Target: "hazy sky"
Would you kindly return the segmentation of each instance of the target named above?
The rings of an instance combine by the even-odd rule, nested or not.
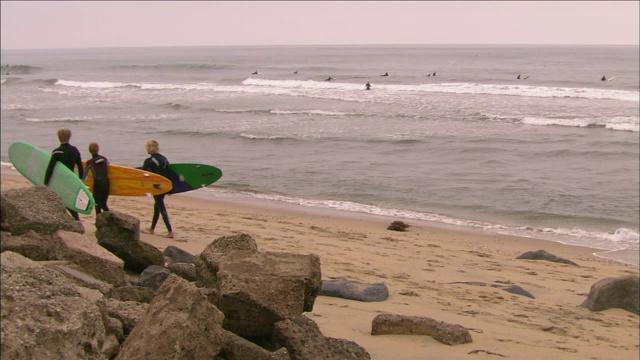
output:
[[[160,46],[273,45],[377,44],[592,44],[639,45],[639,1],[500,2],[400,1],[245,1],[179,1],[175,2],[159,1],[89,1],[85,2],[69,1],[1,1],[1,49]]]

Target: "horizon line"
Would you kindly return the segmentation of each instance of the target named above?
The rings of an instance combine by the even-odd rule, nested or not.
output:
[[[640,44],[613,44],[579,43],[564,43],[560,44],[550,43],[434,43],[428,44],[412,43],[410,44],[281,44],[259,45],[255,44],[249,45],[151,45],[111,46],[64,47],[20,48],[0,48],[0,51],[27,50],[70,50],[93,49],[119,49],[142,48],[166,48],[205,47],[339,47],[356,46],[360,47],[365,46],[640,46]]]

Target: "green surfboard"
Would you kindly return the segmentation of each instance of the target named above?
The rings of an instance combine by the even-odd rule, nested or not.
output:
[[[91,214],[94,207],[94,200],[91,193],[79,177],[62,163],[56,163],[53,173],[48,185],[49,189],[56,193],[62,200],[63,204],[68,208],[82,214]],[[8,150],[9,158],[16,170],[35,185],[43,185],[46,170],[51,159],[51,155],[45,151],[25,142],[17,142],[10,145]]]
[[[172,181],[173,186],[171,191],[169,193],[174,194],[198,189],[211,184],[218,180],[222,177],[222,171],[216,167],[204,164],[186,163],[170,163],[167,172],[165,176]]]

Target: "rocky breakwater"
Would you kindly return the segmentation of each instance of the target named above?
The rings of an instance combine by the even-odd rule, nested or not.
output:
[[[169,247],[163,252],[139,240],[139,219],[114,211],[97,215],[95,237],[86,235],[82,224],[68,216],[59,198],[43,185],[28,188],[11,190],[1,193],[1,288],[2,354],[8,358],[51,359],[227,359],[370,359],[368,352],[353,341],[325,337],[314,322],[303,314],[311,310],[322,285],[320,259],[317,255],[260,252],[250,235],[242,234],[214,239],[200,255],[191,255],[175,247]],[[133,282],[125,270],[140,274],[139,280]]]

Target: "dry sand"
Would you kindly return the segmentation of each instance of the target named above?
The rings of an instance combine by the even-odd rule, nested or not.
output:
[[[168,196],[166,202],[176,238],[168,239],[154,235],[141,234],[141,239],[161,249],[173,244],[197,256],[211,241],[219,237],[241,233],[249,234],[256,240],[259,250],[305,254],[314,253],[320,255],[323,279],[342,279],[371,283],[383,282],[387,285],[390,295],[387,301],[368,303],[318,295],[312,312],[306,314],[318,324],[324,335],[354,341],[368,350],[373,359],[409,360],[418,359],[497,359],[503,356],[514,359],[638,359],[640,354],[639,317],[621,309],[592,312],[580,306],[594,283],[604,278],[638,273],[638,267],[595,257],[596,249],[563,245],[553,242],[477,232],[469,232],[407,221],[411,226],[406,233],[385,230],[394,219],[279,205],[271,202],[238,200],[225,197],[204,200],[188,193]],[[451,346],[442,344],[428,336],[370,335],[372,318],[381,313],[421,316],[464,326],[471,331],[473,343]],[[110,197],[110,209],[133,215],[141,220],[141,228],[149,226],[154,201],[148,197]],[[578,263],[579,267],[551,262],[515,259],[523,252],[541,249]],[[32,185],[16,172],[2,168],[1,191]],[[479,282],[502,285],[518,285],[534,295],[535,299],[509,293],[499,288],[458,284],[452,282]],[[80,216],[88,235],[93,236],[95,216]],[[155,231],[162,234],[165,230],[161,219]]]

